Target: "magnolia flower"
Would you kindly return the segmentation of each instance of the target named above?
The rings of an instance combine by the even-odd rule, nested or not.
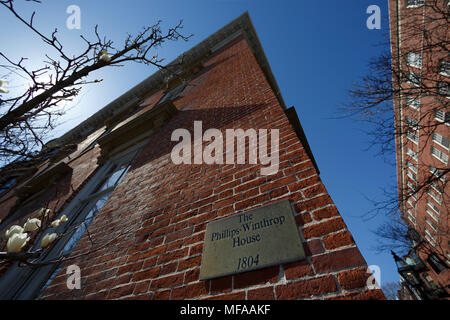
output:
[[[27,232],[32,232],[36,230],[41,227],[41,220],[37,219],[38,218],[34,218],[32,219],[28,219],[24,226],[24,231]]]
[[[24,229],[20,226],[16,225],[12,225],[6,232],[5,235],[7,239],[11,238],[14,234],[19,234],[23,233]]]
[[[41,248],[46,248],[52,244],[56,239],[57,238],[57,234],[55,233],[51,234],[46,234],[42,240],[41,243]]]
[[[60,221],[60,223],[64,223],[68,221],[68,219],[66,215],[64,215],[59,219]]]
[[[61,221],[58,219],[54,221],[51,223],[51,226],[56,228],[57,227],[60,225]]]
[[[0,78],[0,93],[8,93],[9,91],[6,87],[8,86],[8,82],[4,80],[1,80]]]
[[[99,60],[106,62],[110,62],[111,60],[111,58],[106,50],[102,50],[104,51],[100,51],[98,55]]]
[[[43,208],[39,211],[41,212],[37,215],[40,217],[47,217],[51,211],[50,209],[45,209]]]
[[[22,249],[27,243],[30,239],[27,234],[28,233],[17,233],[12,235],[9,239],[7,243],[7,251],[10,253],[19,253]]]

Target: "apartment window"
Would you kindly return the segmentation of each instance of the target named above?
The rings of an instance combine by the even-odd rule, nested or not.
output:
[[[415,73],[411,72],[407,72],[405,76],[408,83],[409,83],[417,87],[420,87],[421,85],[421,76]]]
[[[407,148],[407,155],[408,155],[417,162],[418,160],[418,154],[409,148]]]
[[[418,168],[410,162],[408,160],[407,163],[407,167],[416,174],[418,173]]]
[[[440,209],[432,202],[428,200],[426,200],[427,206],[431,208],[435,212],[439,215],[440,215]]]
[[[436,246],[436,239],[434,235],[427,229],[425,227],[425,239],[430,242],[431,245]]]
[[[438,69],[440,74],[446,76],[450,76],[450,60],[442,59],[439,63],[439,67]]]
[[[422,68],[422,56],[423,55],[411,52],[409,54],[408,52],[406,59],[407,65],[412,66],[418,68]]]
[[[411,207],[415,209],[416,207],[416,205],[410,198],[407,202]]]
[[[408,171],[407,174],[407,176],[413,180],[415,182],[417,182],[417,178],[416,174],[412,173],[414,172]]]
[[[429,196],[433,198],[437,203],[442,204],[442,200],[440,196],[435,192],[431,189],[430,188],[427,192]]]
[[[432,146],[431,149],[431,154],[435,157],[441,161],[446,164],[448,163],[448,155],[436,148]]]
[[[433,211],[428,208],[426,208],[426,211],[429,216],[438,223],[440,223],[439,215],[438,217]]]
[[[450,124],[450,114],[449,112],[445,112],[439,109],[435,108],[434,111],[434,118],[439,121],[444,122],[447,124]]]
[[[437,86],[438,88],[438,94],[445,97],[450,98],[450,84],[446,82],[438,82]]]
[[[407,105],[416,110],[420,109],[420,99],[409,96],[408,96],[406,100]]]
[[[419,141],[419,137],[412,132],[410,131],[408,131],[407,134],[407,138],[411,140],[413,142],[417,144]]]
[[[406,117],[405,121],[408,126],[416,130],[419,128],[419,122],[412,118],[408,117]]]
[[[408,210],[408,218],[415,226],[416,224],[416,220],[414,216],[411,212],[412,211]]]
[[[450,140],[443,136],[435,132],[434,132],[432,136],[432,140],[442,146],[447,149],[449,149],[450,145]]]
[[[429,164],[429,169],[430,173],[439,178],[440,176],[440,180],[443,182],[445,182],[445,176],[442,171],[430,165]]]
[[[406,0],[407,8],[414,8],[419,7],[424,5],[425,0]]]
[[[438,230],[435,224],[427,218],[425,218],[425,220],[428,225],[429,226],[430,226],[435,233],[438,233]]]
[[[416,194],[416,187],[409,181],[407,181],[408,191],[409,192],[408,196],[409,196],[416,201],[417,201]]]

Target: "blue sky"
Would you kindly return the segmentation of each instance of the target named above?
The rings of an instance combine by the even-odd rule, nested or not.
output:
[[[381,189],[396,184],[395,168],[385,163],[383,159],[375,156],[375,150],[367,150],[369,138],[364,134],[365,126],[350,119],[337,119],[338,113],[337,107],[347,100],[347,92],[352,83],[365,73],[368,60],[380,51],[379,43],[383,41],[383,34],[388,31],[387,18],[387,0],[327,0],[319,1],[291,0],[270,1],[262,0],[229,0],[153,1],[135,0],[131,1],[49,0],[39,4],[17,5],[21,12],[36,10],[35,25],[48,34],[58,27],[61,39],[68,51],[80,52],[83,44],[78,35],[91,35],[96,23],[100,26],[100,33],[114,40],[119,45],[128,33],[136,33],[143,26],[152,24],[161,18],[164,26],[171,26],[183,19],[185,33],[194,35],[189,42],[168,43],[159,53],[159,57],[166,57],[168,62],[193,46],[244,12],[249,12],[287,106],[295,106],[321,172],[322,178],[369,265],[378,265],[381,269],[381,282],[399,281],[393,260],[389,253],[378,254],[372,249],[378,240],[372,232],[383,220],[382,216],[366,221],[361,217],[373,207],[366,197],[380,199],[382,195]],[[64,122],[54,133],[58,136],[82,121],[153,73],[155,69],[140,65],[129,65],[121,69],[114,68],[98,72],[95,77],[105,79],[102,83],[84,88],[74,108],[63,118]],[[29,57],[29,67],[40,67],[44,52],[49,52],[37,38],[33,36],[2,8],[0,12],[0,28],[9,35],[1,39],[0,50],[12,58]],[[382,20],[381,30],[369,30],[366,26],[366,8],[371,5],[378,5],[381,9]],[[67,7],[74,4],[81,8],[81,30],[70,30],[66,29]],[[20,88],[24,84],[10,83],[11,88]],[[391,160],[396,160],[393,153]]]

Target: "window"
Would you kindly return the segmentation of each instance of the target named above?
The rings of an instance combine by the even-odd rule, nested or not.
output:
[[[425,0],[406,0],[407,8],[410,8],[419,7],[424,5]]]
[[[439,216],[438,216],[431,210],[427,208],[426,207],[426,211],[428,215],[432,218],[438,223],[440,223],[440,221]]]
[[[407,163],[407,167],[416,174],[418,173],[418,168],[410,162],[408,160]]]
[[[421,76],[415,73],[411,72],[407,72],[405,76],[408,83],[409,83],[417,87],[420,87],[421,85]]]
[[[430,173],[437,177],[440,177],[440,180],[443,182],[445,182],[445,176],[442,171],[430,165],[429,164],[429,169]]]
[[[431,149],[431,154],[435,157],[441,161],[446,164],[448,163],[448,155],[436,148],[432,146]]]
[[[416,201],[417,201],[416,194],[417,190],[416,192],[416,187],[409,181],[407,181],[408,191],[408,196],[410,197]]]
[[[450,140],[439,134],[435,132],[434,132],[432,136],[432,140],[442,146],[447,149],[449,149],[450,145]]]
[[[439,65],[438,69],[440,74],[446,76],[450,76],[450,60],[443,59],[439,61]]]
[[[410,149],[411,148],[407,148],[407,154],[413,159],[417,162],[418,160],[418,154]]]
[[[426,202],[428,207],[429,207],[436,213],[440,216],[440,210],[438,206],[437,206],[432,202],[427,199]]]
[[[0,196],[1,196],[7,192],[15,185],[16,181],[17,181],[15,177],[13,177],[6,180],[6,181],[0,184]]]
[[[413,180],[415,182],[417,182],[417,178],[416,174],[412,173],[414,172],[408,171],[407,174],[407,176]]]
[[[414,119],[410,118],[411,117],[406,117],[405,121],[408,126],[416,130],[419,128],[419,122]]]
[[[407,54],[406,61],[407,65],[412,66],[418,68],[422,68],[422,56],[423,55],[411,52]]]
[[[425,239],[429,241],[433,246],[436,246],[436,238],[426,227],[425,230]]]
[[[408,218],[415,226],[416,222],[416,218],[415,217],[409,209],[408,212]]]
[[[416,207],[416,205],[410,198],[407,202],[411,207],[415,209]]]
[[[57,258],[72,251],[87,229],[87,228],[104,205],[115,188],[123,178],[129,169],[134,159],[142,147],[142,142],[132,149],[115,156],[106,161],[78,194],[65,208],[61,213],[61,215],[65,214],[69,220],[56,228],[51,228],[42,235],[49,233],[65,234],[62,238],[55,242],[42,259],[46,261]],[[20,267],[16,264],[11,267],[4,276],[0,278],[0,299],[34,299],[38,297],[43,290],[51,281],[59,270],[60,265],[54,264],[38,268],[26,267]],[[35,246],[39,247],[41,239],[36,239]]]
[[[450,87],[449,83],[445,82],[438,82],[437,86],[438,90],[437,89],[438,94],[445,97],[450,98]]]
[[[413,142],[417,144],[419,141],[419,137],[412,132],[410,131],[408,131],[407,134],[407,138],[411,140]]]
[[[429,196],[433,198],[437,203],[442,204],[442,200],[440,196],[435,192],[431,189],[430,188],[427,192]]]
[[[448,268],[444,262],[439,259],[440,258],[433,253],[428,256],[427,261],[429,264],[437,274],[441,273],[441,272],[446,270]]]
[[[406,100],[407,105],[416,110],[420,109],[420,99],[412,97],[413,96],[408,96]]]
[[[438,230],[435,224],[427,218],[425,218],[425,220],[429,227],[430,226],[434,232],[438,233]]]
[[[444,122],[447,124],[450,124],[450,114],[449,112],[445,112],[439,109],[435,108],[434,111],[434,118],[439,121]]]

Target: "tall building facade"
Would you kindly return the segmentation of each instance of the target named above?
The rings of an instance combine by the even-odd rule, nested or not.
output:
[[[450,190],[449,183],[450,113],[449,105],[450,99],[450,57],[449,26],[450,8],[448,0],[389,0],[391,36],[391,46],[393,73],[397,160],[399,206],[403,219],[409,228],[408,237],[411,241],[411,249],[408,255],[404,257],[395,256],[399,269],[403,286],[402,297],[406,299],[433,299],[448,298],[450,281],[449,220],[448,211]]]
[[[284,299],[384,299],[381,290],[377,289],[366,263],[320,178],[318,169],[294,108],[287,108],[248,14],[245,13],[182,55],[171,64],[175,71],[168,73],[159,71],[47,146],[52,155],[27,177],[16,177],[15,184],[10,183],[0,200],[1,233],[16,225],[22,225],[40,213],[40,208],[49,208],[60,217],[64,214],[68,220],[50,231],[62,236],[47,249],[39,262],[55,259],[60,262],[34,268],[13,263],[2,265],[0,281],[0,298],[8,299]],[[264,250],[257,256],[236,260],[241,271],[208,277],[201,274],[207,259],[216,256],[227,259],[235,258],[232,252],[213,252],[210,256],[204,246],[215,239],[233,237],[228,229],[209,238],[205,235],[211,224],[242,216],[256,209],[263,209],[280,203],[292,212],[292,225],[302,246],[293,252],[302,258],[290,261],[276,261],[263,268],[251,268],[263,260]],[[276,129],[279,134],[279,144],[270,143],[270,151],[280,153],[276,171],[266,175],[261,173],[265,165],[260,163],[228,164],[196,162],[196,128],[219,130],[225,138],[227,129],[267,130],[267,139]],[[172,154],[178,143],[173,138],[178,129],[195,138],[183,146],[189,150],[193,145],[192,164],[175,164]],[[81,284],[79,289],[68,289],[68,269],[71,265],[81,270]],[[284,223],[284,218],[262,219],[257,228]],[[253,238],[239,239],[237,247],[248,241],[248,249],[260,239],[256,233]],[[249,158],[253,140],[247,136],[243,150]],[[268,237],[269,242],[280,241],[284,235],[273,231]],[[213,274],[225,266],[217,264],[208,270]],[[67,261],[57,260],[64,254],[73,258]],[[287,239],[281,251],[291,243]]]

